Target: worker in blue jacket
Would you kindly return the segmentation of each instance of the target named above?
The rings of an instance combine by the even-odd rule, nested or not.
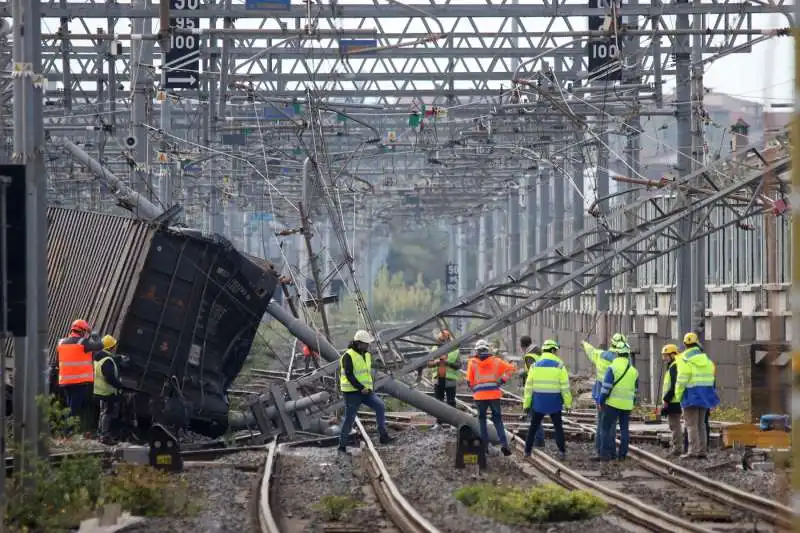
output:
[[[525,445],[525,456],[530,457],[533,445],[545,416],[549,416],[553,424],[556,442],[559,452],[560,459],[565,459],[565,439],[563,428],[562,411],[571,409],[572,399],[570,388],[568,372],[563,362],[558,356],[559,344],[553,340],[547,340],[543,343],[541,355],[538,360],[529,370],[524,392],[523,412],[532,412],[531,421]]]

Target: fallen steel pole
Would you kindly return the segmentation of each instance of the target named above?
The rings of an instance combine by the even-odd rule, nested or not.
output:
[[[466,424],[472,427],[474,431],[479,432],[477,420],[468,414],[433,398],[424,393],[414,390],[395,380],[390,376],[376,372],[376,388],[445,422],[456,427]],[[291,334],[316,351],[327,361],[332,362],[338,361],[341,354],[320,334],[274,302],[270,302],[266,311],[287,328]],[[489,425],[489,437],[492,442],[497,442],[497,437],[493,426]],[[339,408],[344,403],[340,401],[326,409]]]
[[[327,392],[323,391],[299,399],[295,401],[288,401],[284,403],[286,413],[290,414],[302,409],[306,409],[317,404],[322,404],[328,401],[331,395]],[[255,417],[250,412],[233,411],[229,412],[228,421],[230,426],[235,429],[250,427],[256,424]],[[279,412],[277,408],[273,406],[269,406],[264,411],[265,416],[270,419],[275,419],[279,417]]]

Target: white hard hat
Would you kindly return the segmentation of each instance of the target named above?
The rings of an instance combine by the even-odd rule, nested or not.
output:
[[[479,351],[483,350],[488,351],[490,350],[490,346],[488,342],[487,341],[483,339],[479,339],[475,344],[475,351]]]
[[[353,338],[354,341],[363,342],[361,343],[369,344],[375,341],[375,339],[368,331],[364,330],[358,330],[355,334]]]

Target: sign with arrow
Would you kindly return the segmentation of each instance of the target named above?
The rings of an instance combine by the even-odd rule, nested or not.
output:
[[[170,48],[166,55],[163,68],[167,69],[165,89],[199,89],[200,45],[198,36],[173,31],[171,37]],[[170,12],[180,16],[170,18],[170,26],[175,30],[194,30],[199,29],[199,17],[182,16],[199,9],[200,0],[170,0]]]

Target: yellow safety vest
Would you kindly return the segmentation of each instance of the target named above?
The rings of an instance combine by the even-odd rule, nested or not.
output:
[[[523,359],[525,366],[526,370],[528,370],[540,359],[541,355],[529,352],[524,354]]]
[[[638,372],[627,357],[617,357],[611,364],[609,368],[612,370],[615,383],[606,400],[606,404],[617,409],[625,411],[630,411],[633,409],[636,390],[636,382],[638,378]],[[630,365],[629,369],[625,370]]]
[[[448,381],[458,381],[460,378],[460,371],[447,365],[445,379]],[[458,347],[447,354],[447,361],[448,365],[458,363],[460,356],[460,352]],[[439,380],[439,368],[438,365],[432,368],[431,377],[434,381]],[[439,347],[432,347],[431,352],[435,351]]]
[[[670,373],[670,369],[677,365],[677,360],[673,360],[668,366],[665,373],[662,383],[662,392],[661,397],[663,398],[672,385],[671,380]],[[669,403],[680,404],[680,400],[676,400],[676,397],[673,393],[673,398]]]
[[[118,368],[112,356],[107,356],[97,361],[94,362],[94,370],[95,374],[93,391],[95,396],[104,396],[102,397],[112,396],[118,394],[118,390],[107,382],[101,370],[103,364],[108,360],[110,360],[114,366],[114,374],[118,376]]]
[[[357,380],[366,388],[372,389],[373,381],[371,370],[371,354],[368,352],[362,355],[352,349],[348,349],[342,356],[339,361],[340,375],[340,390],[343,392],[355,392],[358,390],[351,385],[345,374],[342,362],[345,355],[349,355],[351,359],[353,367],[353,372]]]
[[[539,366],[534,365],[529,369],[524,389],[523,408],[527,409],[531,407],[534,393],[552,394],[559,393],[562,398],[563,404],[566,408],[570,408],[572,403],[572,398],[569,383],[569,374],[562,360],[556,355],[550,352],[543,351],[538,358],[537,363],[541,362],[544,365],[544,361],[552,361],[555,366]]]

